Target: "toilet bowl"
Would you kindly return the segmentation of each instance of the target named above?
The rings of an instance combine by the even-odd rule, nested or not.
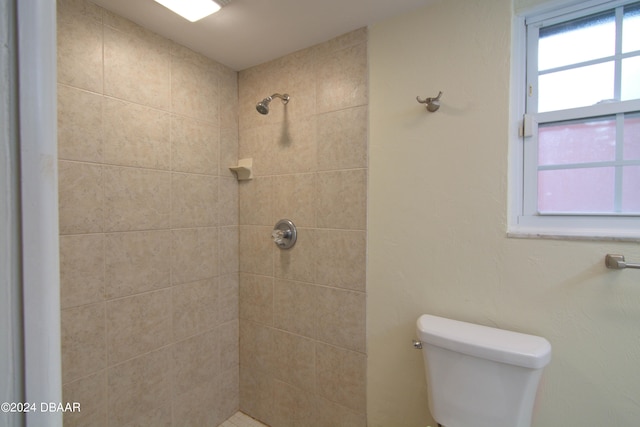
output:
[[[540,378],[544,367],[549,363],[551,355],[551,345],[545,338],[424,314],[417,321],[417,333],[425,364],[428,389],[428,403],[432,416],[442,427],[530,427],[534,402]]]

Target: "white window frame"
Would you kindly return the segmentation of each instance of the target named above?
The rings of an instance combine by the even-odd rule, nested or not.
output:
[[[593,0],[580,2],[552,1],[542,6],[515,16],[512,28],[511,98],[510,103],[511,116],[509,134],[510,143],[509,158],[509,209],[507,235],[512,237],[565,238],[595,240],[619,240],[640,241],[640,216],[610,215],[538,215],[531,207],[530,201],[525,200],[525,186],[532,190],[527,194],[537,194],[537,164],[535,174],[525,163],[526,156],[537,156],[537,124],[548,121],[569,120],[584,117],[585,108],[577,108],[555,112],[525,115],[528,82],[526,77],[527,47],[527,21],[532,22],[554,19],[561,15],[569,16],[579,14],[582,10],[596,8],[603,10],[615,7],[630,2],[627,0]],[[640,110],[640,99],[609,104],[602,104],[594,111],[592,106],[590,116],[615,114],[623,110]]]

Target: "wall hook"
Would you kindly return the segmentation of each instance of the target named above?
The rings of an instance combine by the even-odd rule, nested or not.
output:
[[[440,106],[440,97],[444,94],[440,90],[438,96],[434,98],[430,97],[423,100],[422,101],[418,95],[416,98],[419,103],[426,104],[426,107],[429,112],[434,112],[438,110]]]

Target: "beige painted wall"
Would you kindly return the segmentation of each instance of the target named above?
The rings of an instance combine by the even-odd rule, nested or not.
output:
[[[554,356],[543,377],[532,423],[536,427],[561,426],[636,425],[640,417],[640,339],[640,271],[607,271],[602,263],[606,252],[624,253],[629,260],[640,260],[640,246],[636,243],[526,239],[507,238],[509,90],[511,0],[450,0],[437,2],[414,13],[375,25],[370,30],[370,171],[369,180],[367,302],[368,368],[368,426],[421,427],[435,425],[427,410],[427,398],[422,355],[411,347],[417,317],[424,312],[544,336],[551,342]],[[440,89],[444,92],[441,110],[431,115],[414,97],[435,96]]]

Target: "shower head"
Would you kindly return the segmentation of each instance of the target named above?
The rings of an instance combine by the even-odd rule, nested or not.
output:
[[[259,113],[265,115],[269,113],[269,103],[271,102],[272,98],[273,97],[268,97],[257,103],[256,108]]]
[[[256,108],[259,113],[265,115],[269,113],[269,104],[273,99],[275,97],[282,99],[283,104],[287,104],[290,98],[288,94],[284,94],[282,95],[277,93],[268,97],[257,103]]]

